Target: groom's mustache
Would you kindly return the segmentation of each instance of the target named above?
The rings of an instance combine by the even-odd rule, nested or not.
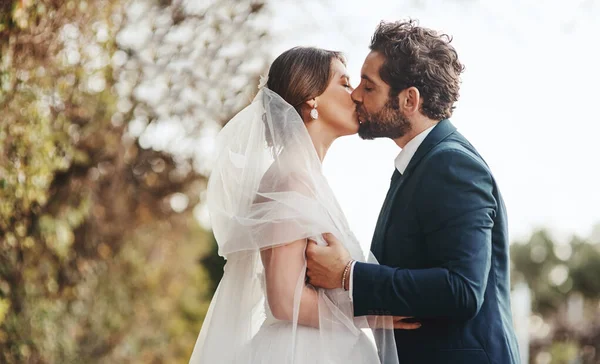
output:
[[[367,112],[363,110],[362,109],[361,107],[357,105],[355,110],[358,117],[359,123],[364,124],[362,123],[368,122],[370,121],[370,117],[371,115]]]

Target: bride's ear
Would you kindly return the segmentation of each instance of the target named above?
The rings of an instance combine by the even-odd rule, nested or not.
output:
[[[308,107],[310,109],[312,109],[318,107],[318,103],[317,98],[312,98],[314,99],[307,100],[305,103]]]
[[[306,122],[316,118],[315,117],[311,117],[311,112],[318,107],[318,102],[317,98],[313,98],[304,102],[301,107],[301,115],[303,119]]]

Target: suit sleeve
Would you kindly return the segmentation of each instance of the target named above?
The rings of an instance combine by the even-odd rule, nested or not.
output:
[[[424,243],[432,269],[401,269],[365,263],[356,263],[353,277],[355,314],[359,316],[369,314],[386,314],[424,318],[449,318],[467,320],[475,316],[481,308],[490,269],[493,219],[497,210],[497,203],[493,195],[494,186],[491,175],[484,163],[462,150],[446,150],[438,152],[422,163],[427,163],[414,197],[417,204],[417,213],[424,236]]]

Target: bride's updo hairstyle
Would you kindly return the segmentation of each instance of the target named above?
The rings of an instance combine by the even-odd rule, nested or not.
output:
[[[288,103],[294,107],[300,116],[305,119],[302,111],[304,103],[324,93],[329,83],[331,75],[331,64],[334,59],[338,59],[346,66],[345,60],[341,52],[327,50],[311,47],[295,47],[284,52],[274,60],[270,68],[268,75],[267,87],[280,96]],[[306,105],[306,115],[308,112],[308,106]]]

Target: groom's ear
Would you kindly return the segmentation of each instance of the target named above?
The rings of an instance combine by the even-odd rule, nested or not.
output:
[[[415,87],[410,87],[400,92],[399,96],[399,104],[404,112],[408,114],[411,114],[419,111],[420,106],[421,102],[420,94],[419,90]]]

